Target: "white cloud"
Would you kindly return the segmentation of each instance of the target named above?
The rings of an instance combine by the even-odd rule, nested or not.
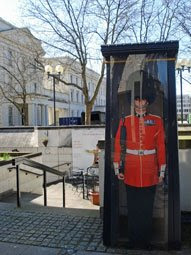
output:
[[[22,27],[22,22],[21,20],[19,6],[20,0],[0,0],[0,17],[7,21],[8,22],[14,25]]]

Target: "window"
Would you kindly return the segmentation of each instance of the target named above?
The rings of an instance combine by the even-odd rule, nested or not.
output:
[[[42,125],[42,105],[37,105],[37,125],[40,126]]]
[[[79,102],[79,93],[80,92],[76,91],[76,102]]]
[[[37,92],[37,85],[38,84],[34,83],[34,91],[35,95]]]
[[[13,110],[12,106],[9,106],[8,109],[8,120],[9,126],[13,126]]]
[[[82,92],[81,97],[81,102],[84,103],[84,97]]]
[[[73,102],[74,98],[74,91],[72,89],[70,93],[71,98],[71,102]]]
[[[38,62],[34,61],[33,68],[34,73],[37,73],[37,63]]]
[[[6,55],[7,59],[7,64],[10,66],[12,66],[13,62],[12,63],[13,59],[13,54],[11,50],[9,49],[7,52],[7,57]]]
[[[70,75],[70,82],[73,83],[73,75]]]
[[[78,77],[76,77],[76,83],[78,86]]]

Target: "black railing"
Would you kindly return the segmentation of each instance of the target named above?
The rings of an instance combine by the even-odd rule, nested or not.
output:
[[[9,155],[15,157],[20,158],[24,158],[22,157],[28,158],[32,158],[40,156],[42,156],[42,152],[34,153],[30,154],[32,153],[23,153],[15,152],[17,153],[13,152],[6,152],[7,154],[11,154]],[[0,161],[0,167],[3,166],[7,165],[12,164],[12,159],[7,159],[9,160],[4,160]]]
[[[42,174],[32,171],[22,168],[20,168],[20,171],[24,172],[26,175],[31,174],[36,176],[37,178],[43,175],[44,174]],[[8,167],[8,171],[11,172],[11,171],[16,169],[16,167],[14,166],[10,167]]]
[[[58,168],[61,166],[65,166],[63,165],[67,166],[71,165],[71,162],[66,162],[59,164],[52,166],[52,168],[55,168],[53,169]]]
[[[43,180],[44,198],[44,206],[47,206],[47,181],[46,174],[47,172],[62,177],[63,187],[63,207],[65,207],[65,173],[60,171],[56,170],[55,169],[40,163],[32,160],[25,157],[18,157],[20,158],[16,158],[12,159],[12,165],[16,167],[16,183],[17,201],[17,206],[19,207],[21,206],[20,199],[21,195],[20,194],[20,180],[19,176],[20,170],[20,164],[26,165],[36,169],[42,170],[43,172]],[[50,184],[49,185],[50,187]]]

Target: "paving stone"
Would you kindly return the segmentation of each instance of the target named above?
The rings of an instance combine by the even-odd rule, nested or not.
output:
[[[96,247],[94,246],[89,246],[89,248],[88,246],[86,250],[89,251],[95,251],[96,249]]]
[[[79,254],[87,255],[91,254],[98,255],[109,254],[115,255],[119,254],[136,255],[191,255],[190,249],[185,249],[181,251],[171,252],[151,251],[153,252],[120,249],[106,248],[102,243],[102,224],[100,219],[91,217],[80,216],[62,215],[62,216],[51,213],[41,213],[34,211],[23,211],[20,209],[13,209],[15,210],[0,211],[0,241],[9,242],[26,245],[30,244],[49,249],[60,248],[59,255],[74,254],[78,255]]]

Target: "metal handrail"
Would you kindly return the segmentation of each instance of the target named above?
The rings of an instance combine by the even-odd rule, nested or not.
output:
[[[66,165],[68,166],[71,165],[71,162],[66,162],[56,165],[52,166],[52,168],[55,168]]]
[[[25,174],[29,174],[36,175],[36,177],[42,176],[44,174],[40,174],[29,170],[23,169],[25,168],[20,168],[20,171],[24,172]],[[12,166],[14,167],[8,167],[8,171],[11,172],[12,170],[16,169],[16,166]]]
[[[60,176],[62,177],[63,187],[63,207],[65,207],[65,172],[61,172],[50,167],[40,163],[24,157],[18,157],[20,158],[16,158],[12,159],[12,165],[16,167],[16,177],[17,195],[17,207],[21,207],[20,198],[21,197],[20,193],[19,176],[20,164],[23,164],[43,171],[43,180],[44,198],[44,206],[47,206],[47,186],[46,173],[48,172],[55,175]]]
[[[50,173],[53,174],[60,176],[64,176],[65,174],[64,172],[60,172],[60,171],[50,167],[38,162],[28,159],[24,157],[22,157],[18,158],[12,159],[12,165],[15,166],[19,164],[23,164],[31,167],[36,168],[40,170],[42,170]]]
[[[4,160],[0,161],[0,167],[3,166],[7,165],[12,164],[12,160],[14,159],[10,159],[8,160]],[[41,156],[42,154],[42,152],[37,152],[39,153],[26,154],[24,157],[27,158]],[[18,156],[17,159],[22,158],[23,158],[23,156]]]

